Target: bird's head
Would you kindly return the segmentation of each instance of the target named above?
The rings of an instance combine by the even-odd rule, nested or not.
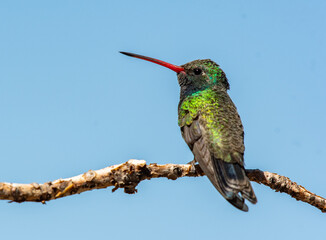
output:
[[[207,87],[216,86],[222,89],[229,90],[229,84],[225,74],[218,64],[213,61],[209,59],[204,59],[202,60],[195,60],[191,62],[185,64],[181,66],[184,70],[178,74],[178,80],[181,87],[189,87],[200,90]]]

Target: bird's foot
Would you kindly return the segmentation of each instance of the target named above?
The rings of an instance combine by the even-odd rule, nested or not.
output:
[[[205,175],[203,171],[200,167],[199,164],[195,164],[197,163],[196,159],[195,159],[191,161],[186,164],[190,164],[191,166],[191,173],[192,173],[198,176],[202,176]]]
[[[196,160],[194,158],[193,160],[187,163],[188,164],[193,165],[191,166],[195,166]]]
[[[196,168],[195,163],[196,165],[196,161],[194,158],[193,160],[187,163],[188,164],[192,165],[191,166],[191,172],[194,173],[196,172]]]

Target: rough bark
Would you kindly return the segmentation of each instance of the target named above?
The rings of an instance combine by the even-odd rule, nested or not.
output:
[[[0,183],[0,199],[5,200],[10,200],[13,202],[23,202],[28,201],[44,203],[51,200],[95,189],[107,188],[114,185],[113,192],[119,188],[124,188],[125,192],[131,194],[137,192],[136,187],[142,180],[162,177],[174,180],[181,177],[196,177],[204,175],[199,166],[195,166],[188,164],[163,164],[165,165],[151,164],[147,165],[144,160],[130,160],[124,163],[104,168],[96,171],[90,170],[83,174],[69,178],[55,180],[41,184],[35,183],[28,184],[6,183],[7,182]],[[326,199],[312,193],[288,178],[277,174],[254,169],[255,170],[246,170],[247,175],[251,181],[266,185],[276,191],[283,192],[288,194],[297,200],[305,202],[319,209],[323,212],[326,212]]]

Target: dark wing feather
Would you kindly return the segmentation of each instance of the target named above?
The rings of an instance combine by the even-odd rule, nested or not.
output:
[[[237,163],[228,163],[220,159],[216,158],[209,148],[209,147],[205,138],[205,128],[201,125],[199,120],[200,116],[198,116],[190,125],[186,125],[181,128],[182,135],[188,145],[192,151],[196,160],[204,172],[215,187],[223,196],[227,200],[233,205],[239,209],[244,211],[248,211],[248,208],[243,199],[238,193],[241,192],[243,197],[244,197],[254,204],[256,202],[256,198],[250,184],[249,180],[245,174],[243,166]]]

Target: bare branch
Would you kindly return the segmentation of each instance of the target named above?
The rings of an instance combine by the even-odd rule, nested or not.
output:
[[[136,187],[140,181],[147,179],[163,177],[174,180],[181,177],[196,177],[204,175],[202,171],[198,165],[194,166],[187,164],[167,164],[163,165],[151,164],[147,165],[144,160],[131,160],[121,164],[108,167],[96,171],[90,170],[83,174],[73,177],[64,179],[60,179],[42,184],[33,183],[29,184],[5,183],[0,183],[0,199],[5,200],[10,200],[14,202],[23,202],[28,201],[44,203],[51,200],[95,189],[107,188],[114,185],[113,192],[119,188],[124,188],[124,191],[131,194],[137,192]],[[255,169],[256,170],[245,170],[250,180],[263,184],[277,191],[287,193],[297,200],[305,202],[319,209],[323,212],[326,212],[326,199],[312,193],[288,178],[280,175]]]

